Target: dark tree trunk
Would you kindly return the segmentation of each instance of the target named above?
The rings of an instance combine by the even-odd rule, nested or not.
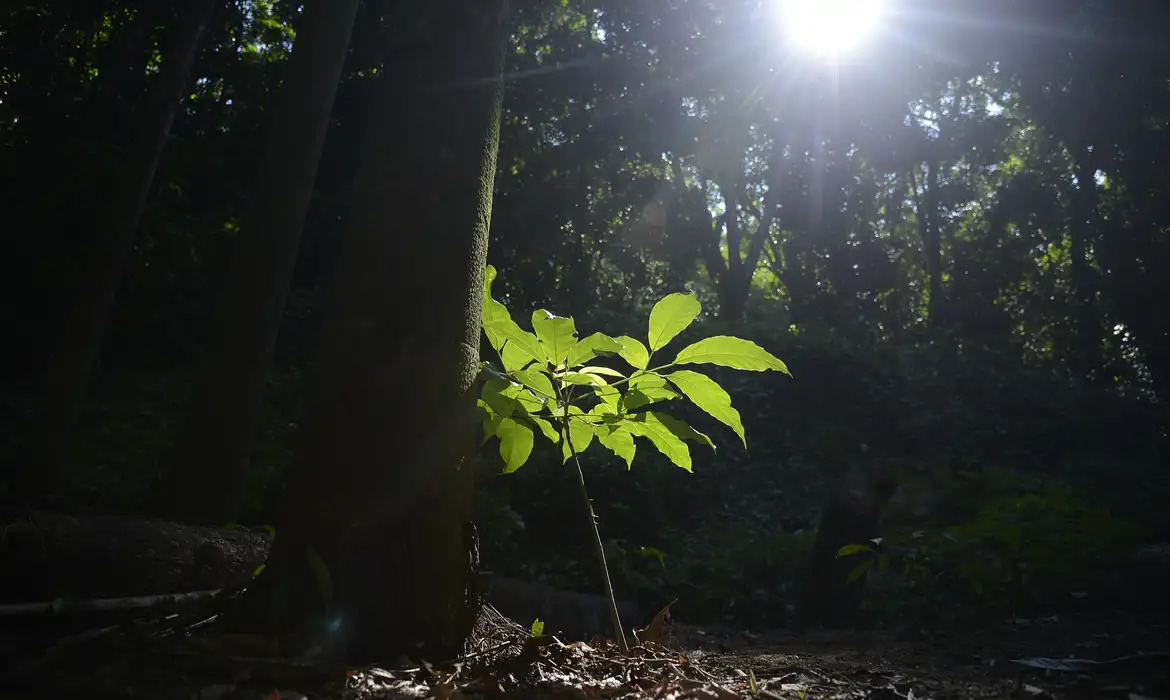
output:
[[[1082,378],[1088,378],[1101,371],[1102,365],[1102,331],[1098,308],[1095,300],[1097,288],[1091,263],[1090,238],[1092,230],[1097,221],[1098,198],[1094,160],[1086,147],[1073,147],[1074,161],[1076,165],[1077,186],[1072,195],[1073,199],[1069,227],[1070,254],[1074,302],[1075,346],[1072,358],[1074,371]]]
[[[189,82],[199,40],[216,4],[215,0],[189,0],[166,51],[158,79],[136,119],[136,127],[124,159],[125,166],[116,174],[97,221],[95,238],[64,325],[48,361],[43,399],[33,447],[40,455],[29,463],[36,473],[31,476],[31,490],[39,493],[61,475],[67,459],[70,440],[120,281],[140,223],[159,162],[176,113]]]
[[[247,477],[250,453],[281,319],[294,268],[322,148],[359,1],[355,0],[317,0],[308,3],[300,20],[284,86],[280,91],[263,159],[256,175],[218,313],[200,381],[196,385],[189,422],[180,439],[172,468],[159,489],[159,504],[169,516],[198,524],[219,525],[234,520]]]
[[[859,469],[834,481],[826,507],[821,519],[813,549],[811,564],[802,593],[800,620],[802,626],[817,625],[828,627],[844,627],[853,625],[858,619],[864,595],[865,576],[849,582],[850,573],[864,560],[864,554],[837,557],[840,547],[852,544],[865,544],[879,535],[879,523],[883,511],[897,487],[894,462],[884,461],[864,473]]]
[[[944,311],[943,270],[941,250],[941,233],[938,223],[938,202],[937,197],[939,164],[936,160],[925,163],[925,173],[920,187],[917,179],[911,172],[911,185],[913,189],[918,227],[923,246],[924,266],[928,280],[928,317],[931,324],[937,327],[942,324]]]
[[[353,211],[325,318],[318,366],[269,565],[252,590],[245,622],[283,634],[293,652],[316,646],[304,640],[325,639],[352,661],[395,658],[400,652],[432,659],[460,652],[475,620],[471,458],[475,447],[474,389],[478,366],[481,300],[501,104],[505,29],[504,0],[415,0],[399,10],[407,42],[386,64],[382,113],[369,138],[369,157],[355,185]]]

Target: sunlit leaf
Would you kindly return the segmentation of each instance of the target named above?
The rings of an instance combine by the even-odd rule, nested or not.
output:
[[[544,436],[554,444],[560,442],[560,434],[552,424],[547,420],[538,416],[530,415],[527,418],[538,426]]]
[[[585,452],[592,442],[595,435],[594,426],[583,420],[571,418],[568,423],[568,439],[562,442],[563,463],[569,459],[574,451],[579,455]],[[572,449],[570,450],[570,440]]]
[[[546,364],[542,353],[540,358],[533,357],[533,353],[539,350],[539,344],[531,345],[525,345],[508,341],[501,352],[501,360],[503,365],[508,371],[515,372],[531,366],[542,366]],[[535,336],[528,335],[524,342],[535,341]],[[517,331],[524,333],[517,327]]]
[[[729,394],[715,381],[700,373],[688,370],[679,370],[663,376],[672,383],[698,407],[713,417],[731,428],[740,437],[746,449],[746,437],[738,411],[732,407]]]
[[[500,440],[500,455],[505,463],[504,473],[514,472],[526,462],[532,451],[534,444],[534,431],[526,425],[511,418],[504,418],[495,431]]]
[[[549,399],[555,399],[556,394],[550,379],[544,372],[536,369],[515,371],[513,375],[516,379],[531,389],[539,396]]]
[[[598,399],[603,403],[612,406],[616,409],[622,397],[621,392],[615,387],[606,385],[604,386],[595,386],[593,390]]]
[[[713,336],[697,342],[681,350],[672,364],[713,364],[740,370],[755,371],[777,370],[790,374],[785,364],[752,341],[730,336]]]
[[[536,618],[530,628],[530,633],[532,637],[540,637],[544,635],[545,623],[538,618]]]
[[[580,372],[620,378],[625,378],[625,376],[620,372],[607,367],[597,366],[586,366],[579,369]]]
[[[680,396],[667,381],[663,376],[652,373],[635,375],[628,384],[629,390],[623,398],[621,405],[624,411],[631,411],[660,401],[676,399]]]
[[[592,373],[578,372],[566,372],[559,375],[560,380],[567,384],[590,386],[598,386],[608,384],[601,376]]]
[[[650,353],[640,341],[634,338],[627,336],[619,336],[616,340],[621,344],[622,348],[618,354],[631,365],[637,369],[646,369],[649,362]]]
[[[623,345],[615,339],[601,333],[594,333],[589,336],[576,342],[569,351],[566,360],[567,367],[573,367],[585,363],[599,355],[620,353]]]
[[[715,446],[712,440],[705,434],[695,429],[685,422],[665,413],[653,412],[657,419],[679,438],[685,441],[699,443],[707,446],[714,450]]]
[[[482,326],[493,348],[500,352],[505,369],[512,370],[520,368],[529,361],[544,362],[544,355],[536,336],[521,329],[512,319],[505,306],[490,297],[490,287],[496,276],[495,267],[488,266],[485,275],[482,306]]]
[[[694,294],[684,293],[675,293],[665,297],[655,304],[650,314],[648,337],[650,351],[654,352],[668,344],[675,336],[689,326],[702,309]]]
[[[533,328],[547,358],[551,363],[558,366],[565,361],[570,349],[577,343],[575,324],[572,318],[557,316],[545,310],[541,309],[534,312],[531,319]]]
[[[620,425],[599,426],[595,431],[597,438],[600,443],[626,462],[628,469],[632,468],[632,464],[636,451],[633,435],[628,430]]]
[[[526,413],[532,413],[541,411],[546,406],[546,402],[532,393],[531,391],[521,385],[516,385],[516,394],[515,398]]]
[[[484,382],[481,391],[481,398],[490,410],[503,417],[511,417],[517,408],[514,396],[508,393],[515,385],[505,379],[492,379]]]
[[[666,426],[651,411],[632,417],[620,424],[635,435],[646,437],[656,448],[676,465],[688,471],[692,469],[691,457],[687,445]]]
[[[483,403],[482,398],[479,401],[486,409],[487,414],[482,423],[483,431],[484,435],[481,444],[485,443],[490,439],[496,435],[496,431],[500,422],[505,418],[492,410]]]

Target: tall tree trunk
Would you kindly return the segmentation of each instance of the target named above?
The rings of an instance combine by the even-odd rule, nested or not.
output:
[[[931,161],[925,164],[925,171],[920,191],[916,177],[911,172],[911,181],[915,196],[915,204],[919,231],[923,244],[924,264],[928,279],[928,317],[932,325],[937,326],[943,322],[944,304],[942,273],[941,242],[941,233],[937,222],[938,205],[937,201],[938,173],[939,165],[937,161]]]
[[[264,156],[255,177],[218,314],[200,381],[196,384],[189,423],[180,438],[173,465],[158,493],[160,504],[171,517],[216,526],[234,519],[247,477],[250,452],[281,319],[291,281],[321,153],[358,6],[358,0],[313,0],[307,4],[297,26],[296,41],[285,81],[278,98]]]
[[[154,176],[179,105],[187,87],[199,42],[216,2],[212,0],[189,0],[168,46],[156,84],[140,112],[124,161],[125,165],[116,175],[98,218],[94,242],[62,330],[47,364],[44,393],[33,447],[40,455],[29,463],[36,473],[31,476],[32,489],[39,491],[61,476],[66,461],[71,437],[113,303],[144,209]]]
[[[414,0],[400,9],[408,42],[385,67],[382,115],[370,137],[370,156],[355,185],[353,211],[326,314],[309,412],[303,424],[272,556],[247,602],[245,623],[282,633],[296,652],[315,645],[305,639],[332,639],[350,660],[390,659],[401,653],[432,658],[460,652],[474,622],[473,588],[472,467],[476,431],[474,389],[478,365],[482,284],[498,138],[505,38],[505,0]]]
[[[1102,369],[1102,330],[1096,300],[1096,285],[1090,259],[1090,237],[1092,229],[1097,222],[1098,199],[1095,162],[1086,146],[1072,148],[1076,168],[1077,186],[1072,195],[1073,199],[1068,230],[1069,235],[1072,283],[1074,300],[1075,346],[1072,359],[1076,373],[1086,379]]]

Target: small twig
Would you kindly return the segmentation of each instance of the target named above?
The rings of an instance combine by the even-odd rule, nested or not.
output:
[[[48,602],[24,603],[0,605],[0,617],[11,617],[45,615],[56,615],[142,609],[171,604],[190,603],[213,598],[225,593],[224,589],[132,597],[82,600],[60,599]]]

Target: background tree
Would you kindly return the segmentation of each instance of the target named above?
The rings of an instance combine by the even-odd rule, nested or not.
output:
[[[972,614],[1024,598],[1054,606],[1070,589],[1095,591],[1133,542],[1169,538],[1164,517],[1170,331],[1160,299],[1167,297],[1167,110],[1166,9],[1154,0],[1001,2],[890,0],[882,25],[866,45],[834,62],[792,40],[776,2],[570,0],[564,3],[517,2],[510,35],[488,256],[502,273],[496,291],[509,308],[562,308],[585,326],[634,333],[654,300],[689,287],[703,300],[702,331],[749,337],[787,360],[797,380],[782,384],[723,377],[753,438],[750,454],[722,442],[713,460],[684,479],[654,463],[631,471],[600,463],[588,474],[617,585],[652,607],[677,597],[680,618],[764,625],[792,623],[823,514],[887,460],[900,460],[895,489],[877,520],[888,551],[926,568],[930,576],[892,575],[865,587],[864,615]],[[62,507],[131,513],[146,509],[149,486],[170,469],[217,309],[289,60],[299,2],[235,0],[217,6],[176,117],[116,299],[89,397],[82,403]],[[37,228],[6,227],[3,308],[22,339],[4,345],[0,489],[17,501],[5,476],[28,466],[24,458],[44,357],[64,316],[62,295],[95,231],[87,219],[105,194],[87,179],[118,170],[121,142],[108,138],[158,75],[175,12],[137,0],[84,4],[44,0],[0,8],[0,199]],[[325,291],[337,282],[359,170],[378,120],[383,58],[403,41],[397,9],[360,1],[279,330],[238,520],[281,526],[280,494],[289,488],[295,435],[307,429]],[[593,591],[585,530],[564,520],[562,469],[503,475],[489,452],[481,457],[476,515],[487,565],[501,573]],[[1026,552],[1010,547],[1015,504],[1025,503]],[[379,214],[394,223],[423,210],[414,202]],[[86,168],[62,173],[65,154],[85,158]],[[1032,577],[1014,586],[1021,557]],[[1118,536],[1123,519],[1141,535]]]
[[[160,490],[163,509],[175,518],[217,526],[235,519],[246,480],[252,444],[277,335],[297,257],[304,220],[312,197],[314,180],[358,5],[357,0],[342,2],[309,2],[301,17],[287,76],[273,107],[274,119],[241,223],[242,235],[238,237],[209,347],[207,364],[195,386],[190,423],[179,442],[174,464]]]
[[[134,118],[136,122],[125,163],[114,178],[98,214],[97,234],[86,254],[88,260],[79,277],[75,297],[68,310],[64,325],[49,357],[37,435],[39,459],[34,458],[31,476],[40,488],[61,477],[73,431],[118,286],[140,223],[158,164],[185,88],[188,84],[198,44],[215,4],[214,0],[193,0],[183,5],[156,82],[139,113]]]

